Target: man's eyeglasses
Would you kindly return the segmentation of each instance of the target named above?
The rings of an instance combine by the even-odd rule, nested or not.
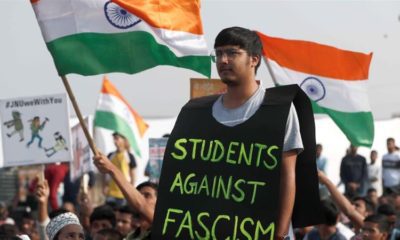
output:
[[[237,49],[233,49],[234,48],[230,49],[215,49],[211,54],[212,59],[215,63],[215,61],[223,59],[224,55],[228,60],[232,60],[234,59],[238,56],[245,52],[244,50]]]

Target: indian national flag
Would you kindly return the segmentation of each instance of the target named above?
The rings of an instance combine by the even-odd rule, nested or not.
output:
[[[352,144],[359,146],[372,146],[374,135],[374,127],[372,114],[368,99],[367,88],[369,67],[372,56],[372,53],[368,54],[344,50],[329,46],[311,42],[296,40],[290,40],[266,36],[258,32],[263,45],[263,54],[268,67],[276,84],[280,85],[297,84],[303,89],[312,101],[313,109],[315,113],[323,113],[328,114],[343,132]]]
[[[115,0],[111,1],[105,0],[31,0],[32,5],[48,49],[53,57],[59,75],[65,75],[71,73],[75,73],[83,75],[93,75],[112,72],[136,73],[160,65],[170,65],[183,68],[191,69],[209,77],[211,70],[211,60],[204,37],[200,15],[200,4],[198,0],[174,0],[170,1],[148,0]]]
[[[125,136],[128,140],[135,156],[141,158],[142,156],[141,149],[143,136],[148,127],[142,118],[129,104],[110,81],[104,76],[103,84],[95,113],[94,125],[95,129],[95,140],[101,150],[106,150],[110,151],[110,149],[105,149],[104,142],[107,142],[107,139],[112,139],[112,133],[117,132]]]

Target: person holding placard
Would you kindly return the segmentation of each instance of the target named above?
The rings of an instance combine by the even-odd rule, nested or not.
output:
[[[192,100],[183,107],[168,141],[160,181],[159,193],[155,214],[135,190],[131,189],[118,171],[106,162],[106,158],[102,155],[94,156],[95,163],[101,172],[110,174],[115,180],[130,203],[149,221],[153,223],[152,232],[152,239],[266,239],[288,239],[291,221],[295,227],[320,224],[321,216],[315,155],[315,128],[311,105],[306,95],[295,85],[273,88],[265,90],[257,84],[255,77],[261,61],[262,45],[256,32],[240,27],[233,27],[222,30],[218,35],[214,44],[217,69],[223,83],[227,84],[227,93],[217,96],[210,96]]]

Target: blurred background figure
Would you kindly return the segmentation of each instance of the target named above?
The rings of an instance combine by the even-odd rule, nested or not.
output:
[[[129,152],[130,146],[128,141],[126,137],[115,131],[113,134],[114,143],[116,147],[116,151],[112,152],[107,156],[111,161],[124,175],[129,182],[134,186],[135,181],[135,177],[136,161],[133,155]],[[115,182],[115,181],[109,178],[106,178],[106,184],[104,190],[106,197],[106,203],[114,204],[117,206],[122,206],[126,204],[126,201],[121,191]]]

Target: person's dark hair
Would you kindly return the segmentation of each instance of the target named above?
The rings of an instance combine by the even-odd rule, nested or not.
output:
[[[11,239],[11,237],[16,236],[17,233],[18,235],[18,231],[17,226],[10,224],[3,224],[1,225],[0,226],[0,239]]]
[[[372,187],[370,188],[368,188],[367,193],[376,192],[378,191],[374,188]]]
[[[316,143],[316,148],[318,148],[318,147],[322,148],[322,144],[318,143],[317,145]]]
[[[145,187],[149,187],[155,190],[155,191],[158,196],[158,184],[148,181],[144,182],[140,184],[135,188],[139,191],[143,188]]]
[[[95,208],[90,216],[90,224],[97,220],[106,220],[110,222],[113,227],[115,227],[116,221],[115,215],[113,210],[110,206],[106,205],[102,205]]]
[[[262,51],[262,44],[260,39],[256,32],[245,28],[234,26],[236,27],[232,27],[224,29],[218,34],[215,40],[214,47],[215,48],[228,45],[233,45],[238,46],[242,49],[246,51],[250,56],[257,56],[261,59],[255,68],[255,73],[257,73],[257,70],[260,65],[261,61]]]
[[[58,216],[59,215],[69,212],[70,211],[65,210],[67,209],[60,208],[55,210],[54,210],[49,213],[49,218],[52,219]]]
[[[396,214],[395,210],[393,206],[389,204],[383,204],[379,206],[378,205],[377,212],[377,213],[383,215],[387,216],[391,216]]]
[[[132,218],[136,212],[135,212],[133,208],[132,208],[128,205],[124,205],[119,207],[115,210],[121,213],[130,214],[132,215]]]
[[[122,240],[123,238],[122,234],[115,229],[102,229],[95,234],[97,234],[104,237],[108,240]]]
[[[389,222],[387,220],[386,216],[379,214],[375,214],[373,215],[367,216],[364,220],[364,224],[365,222],[369,222],[373,223],[378,224],[378,229],[382,232],[390,233],[391,229]]]
[[[365,197],[357,196],[353,198],[352,201],[353,202],[360,200],[364,202],[367,212],[373,213],[374,211],[374,204],[367,198]]]
[[[391,137],[389,137],[388,139],[387,137],[387,142],[392,141],[390,142],[395,142],[395,139]]]
[[[337,224],[338,219],[339,211],[337,207],[334,203],[334,202],[329,199],[324,199],[326,200],[321,200],[321,205],[322,211],[325,217],[325,224],[329,226],[333,226]]]

